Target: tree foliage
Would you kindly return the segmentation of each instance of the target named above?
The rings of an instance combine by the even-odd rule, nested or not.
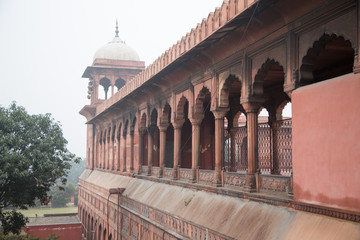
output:
[[[66,147],[67,141],[63,136],[61,127],[59,123],[54,121],[50,114],[44,114],[32,115],[28,114],[24,108],[13,103],[7,108],[0,106],[0,203],[3,207],[10,206],[24,208],[35,205],[35,199],[47,199],[47,193],[54,184],[59,181],[65,184],[67,175],[71,166],[72,161],[80,161],[74,154],[70,153]]]
[[[58,187],[54,187],[49,193],[52,197],[51,201],[52,207],[65,207],[67,203],[69,203],[71,199],[71,196],[73,196],[75,192],[75,186],[71,183],[70,183],[65,187],[64,191],[59,189]]]

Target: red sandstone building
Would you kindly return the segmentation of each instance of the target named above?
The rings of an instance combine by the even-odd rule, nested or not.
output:
[[[360,128],[357,122],[360,117],[360,61],[359,57],[360,35],[360,0],[354,0],[260,0],[225,0],[224,3],[146,68],[134,50],[125,44],[118,36],[96,52],[93,64],[85,70],[83,77],[89,79],[89,103],[80,112],[87,118],[87,168],[79,179],[79,213],[83,226],[83,236],[87,239],[360,239]],[[283,107],[291,101],[292,118],[283,118]],[[267,110],[268,122],[260,123],[258,115],[261,110]]]

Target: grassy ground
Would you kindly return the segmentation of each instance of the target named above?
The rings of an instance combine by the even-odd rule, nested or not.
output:
[[[73,207],[55,208],[48,207],[30,208],[27,210],[17,210],[23,213],[26,217],[43,217],[45,213],[46,214],[50,214],[65,213],[77,213],[78,211],[77,205]]]

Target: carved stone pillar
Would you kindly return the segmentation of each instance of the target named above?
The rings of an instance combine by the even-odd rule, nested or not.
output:
[[[256,103],[247,102],[242,104],[246,112],[247,116],[247,135],[248,139],[247,143],[248,157],[248,170],[246,178],[245,189],[250,192],[256,191],[256,180],[255,175],[257,171],[258,167],[258,111],[260,107],[260,104]]]
[[[173,122],[174,132],[174,155],[173,174],[173,179],[176,180],[179,178],[178,174],[178,170],[180,165],[181,155],[181,130],[184,123],[184,122],[183,118],[182,120],[178,120]]]
[[[224,153],[224,118],[226,114],[228,111],[228,109],[219,109],[212,111],[215,117],[215,185],[218,186],[222,186],[222,175],[221,173],[223,165]]]
[[[281,122],[279,121],[273,121],[269,123],[271,131],[272,152],[272,174],[280,174],[280,168],[279,155],[278,142],[278,138],[279,130],[281,126]]]
[[[159,126],[160,138],[160,144],[159,148],[160,152],[159,157],[159,163],[160,169],[158,178],[159,177],[163,177],[163,175],[165,164],[166,145],[166,131],[169,125],[168,123],[166,124],[162,124]]]
[[[113,155],[114,143],[112,133],[113,135],[113,126],[111,126],[108,137],[108,169],[113,169]]]
[[[114,147],[113,152],[113,163],[112,170],[119,170],[118,167],[118,150],[119,152],[118,143],[118,139],[119,125],[117,124],[115,128],[114,140],[113,147]]]
[[[200,155],[200,125],[202,121],[203,117],[203,116],[199,117],[198,117],[190,119],[192,126],[192,162],[191,181],[193,182],[197,182],[197,170],[199,165]]]
[[[134,131],[133,127],[131,127],[130,132],[130,167],[129,165],[130,169],[130,172],[133,172],[134,168]]]
[[[138,174],[140,174],[142,170],[143,158],[144,150],[143,152],[144,144],[144,134],[146,130],[144,129],[139,129],[139,159]]]
[[[106,169],[107,167],[107,144],[108,140],[107,138],[108,134],[106,129],[104,136],[103,151],[103,169]]]
[[[104,169],[104,168],[105,159],[104,161],[105,156],[104,158],[105,154],[104,155],[105,151],[105,146],[106,138],[105,133],[104,133],[101,140],[101,168]]]
[[[98,134],[99,133],[95,132],[94,141],[94,151],[93,149],[94,153],[93,156],[92,169],[95,169],[97,166],[97,159],[98,161],[97,154],[98,138]]]
[[[122,163],[123,161],[122,168],[122,172],[126,172],[127,171],[126,156],[126,139],[127,133],[125,129],[122,136],[122,141],[121,139],[122,145],[121,151],[122,159]]]
[[[153,164],[154,157],[153,150],[154,152],[153,139],[153,135],[155,128],[155,126],[150,126],[147,128],[148,134],[148,171],[147,175],[149,176],[151,175],[151,171]]]

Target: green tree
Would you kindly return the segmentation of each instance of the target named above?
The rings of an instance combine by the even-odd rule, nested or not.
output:
[[[22,208],[26,208],[35,204],[35,199],[37,198],[43,201],[47,199],[47,193],[54,184],[58,181],[65,184],[67,175],[71,166],[72,161],[78,162],[80,159],[66,149],[67,141],[63,136],[60,124],[53,119],[50,114],[29,115],[23,107],[12,104],[7,108],[0,106],[0,206],[5,207],[10,206]],[[16,232],[18,226],[14,224],[14,229],[9,231]],[[5,215],[0,207],[0,215]]]
[[[60,187],[53,187],[49,194],[52,196],[51,203],[53,207],[63,207],[68,203],[70,202],[71,198],[71,196],[73,196],[75,192],[75,186],[71,183],[70,183],[65,187],[64,191],[60,189],[58,188]]]

